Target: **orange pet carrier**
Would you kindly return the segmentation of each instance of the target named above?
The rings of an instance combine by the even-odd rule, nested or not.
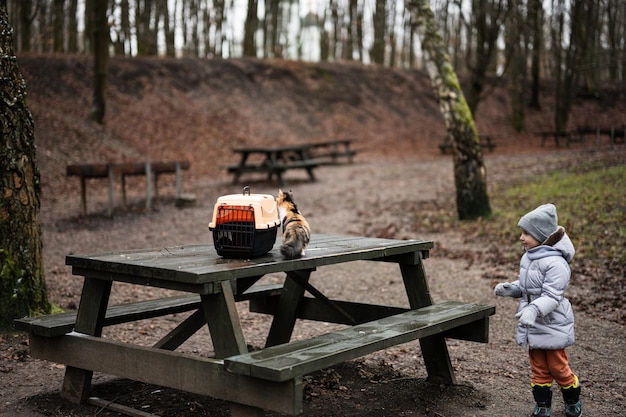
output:
[[[254,258],[262,256],[271,250],[276,240],[277,230],[280,223],[275,199],[272,195],[258,194],[250,194],[250,187],[244,187],[243,193],[223,196],[219,197],[215,205],[212,220],[209,227],[213,234],[213,239],[216,251],[220,256],[234,258]]]

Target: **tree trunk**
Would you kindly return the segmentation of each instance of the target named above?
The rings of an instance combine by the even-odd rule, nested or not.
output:
[[[471,112],[475,116],[480,101],[481,101],[489,67],[492,66],[498,50],[497,42],[499,37],[501,25],[506,13],[506,9],[503,0],[473,0],[472,21],[474,27],[468,29],[476,31],[474,59],[468,61],[467,65],[470,72],[470,81],[469,92],[467,101]]]
[[[530,107],[539,110],[541,109],[540,98],[540,66],[541,52],[543,48],[543,9],[541,0],[529,0],[529,9],[528,14],[529,26],[529,31],[531,36],[532,48],[531,77],[531,90]]]
[[[8,25],[8,18],[5,4],[0,2],[0,77],[7,81],[0,84],[0,130],[2,141],[0,148],[0,187],[3,197],[0,201],[0,328],[11,328],[13,319],[37,313],[49,313],[50,309],[43,270],[41,232],[39,219],[40,197],[40,180],[36,157],[33,120],[26,103],[25,83],[17,64],[17,59],[14,54],[12,32]]]
[[[506,54],[508,61],[507,66],[510,76],[509,89],[509,96],[511,101],[512,115],[512,126],[518,133],[524,130],[525,108],[525,100],[527,65],[527,33],[523,8],[523,3],[519,0],[509,0],[509,11],[505,35]]]
[[[68,15],[68,45],[67,52],[72,53],[78,53],[78,22],[77,18],[78,0],[70,0]]]
[[[65,4],[65,0],[54,0],[53,9],[53,52],[64,52],[64,34],[65,26],[64,28]]]
[[[100,124],[103,125],[106,107],[106,97],[109,55],[108,46],[109,48],[109,29],[107,19],[107,6],[108,0],[95,0],[94,5],[94,53],[94,85],[92,106],[90,118]]]
[[[385,0],[375,0],[375,11],[373,17],[374,38],[371,53],[371,59],[375,64],[383,65],[385,56],[385,32],[386,4]]]
[[[438,32],[438,28],[431,10],[426,0],[411,0],[408,4],[421,39],[425,63],[447,128],[448,134],[452,139],[454,158],[454,172],[457,200],[457,209],[460,220],[469,220],[489,216],[491,212],[487,191],[486,178],[486,170],[474,121],[446,51],[446,46]]]
[[[256,57],[256,45],[255,36],[258,26],[258,15],[257,17],[258,1],[256,0],[248,0],[247,16],[245,21],[244,30],[243,52],[243,56],[252,57]]]
[[[22,0],[19,5],[20,9],[20,22],[21,52],[30,52],[31,48],[31,25],[34,18],[32,14],[32,0]]]

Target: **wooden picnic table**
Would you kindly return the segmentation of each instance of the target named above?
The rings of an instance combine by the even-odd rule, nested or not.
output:
[[[454,301],[434,304],[428,287],[423,261],[433,246],[432,241],[404,240],[324,235],[313,235],[305,257],[287,261],[279,254],[278,243],[267,255],[251,260],[221,258],[212,245],[198,245],[86,255],[68,255],[66,261],[75,275],[85,277],[78,312],[16,320],[16,327],[29,332],[31,356],[67,365],[61,395],[76,403],[97,401],[89,398],[92,375],[94,371],[230,401],[232,416],[262,416],[262,408],[296,416],[302,412],[304,375],[395,345],[419,339],[429,380],[441,384],[455,384],[455,378],[446,343],[446,337],[482,342],[488,342],[488,318],[495,313],[495,307]],[[313,272],[319,267],[364,260],[395,263],[399,266],[410,308],[330,299],[316,283]],[[104,326],[151,318],[184,311],[195,311],[151,348],[100,337]],[[274,315],[264,349],[249,353],[235,304],[241,300],[250,300],[250,310]],[[112,285],[119,282],[178,290],[185,295],[168,298],[108,306]],[[315,320],[346,325],[339,330],[309,339],[290,341],[297,319]],[[207,358],[174,350],[206,324],[209,330],[214,349],[214,358]],[[264,285],[257,283],[265,274],[285,272],[284,283]],[[380,276],[380,286],[388,285],[389,276]]]
[[[297,145],[266,147],[234,148],[233,152],[240,155],[240,159],[239,164],[228,166],[228,172],[234,174],[233,182],[237,183],[242,174],[247,173],[266,173],[270,181],[275,175],[280,185],[284,185],[283,173],[291,169],[305,169],[311,181],[316,180],[313,170],[319,166],[319,162],[309,156],[309,152],[311,145]],[[250,157],[256,154],[261,155],[262,159],[258,162],[250,162]]]
[[[264,147],[246,147],[234,148],[233,152],[240,155],[239,163],[227,167],[228,172],[233,175],[233,183],[237,184],[242,174],[250,173],[266,173],[269,181],[276,177],[280,185],[284,187],[284,180],[283,175],[286,171],[296,169],[305,169],[310,180],[315,181],[314,169],[322,165],[337,164],[344,156],[351,163],[356,151],[350,149],[351,140],[335,140],[331,141]]]

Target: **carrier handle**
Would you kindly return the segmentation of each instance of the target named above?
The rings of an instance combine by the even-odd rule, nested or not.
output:
[[[243,193],[244,197],[246,195],[250,196],[250,186],[244,186],[243,189]]]

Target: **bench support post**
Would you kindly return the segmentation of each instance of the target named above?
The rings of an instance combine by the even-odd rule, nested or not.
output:
[[[279,301],[278,310],[272,322],[266,343],[266,347],[289,342],[294,328],[298,310],[305,291],[304,283],[308,283],[312,270],[305,270],[303,271],[296,271],[288,272],[284,283],[282,292]]]
[[[86,216],[87,212],[86,197],[86,178],[82,176],[80,177],[81,193],[81,204],[83,216]]]
[[[108,216],[111,217],[113,216],[114,198],[114,168],[113,164],[108,164],[108,168],[109,190],[109,201]]]
[[[146,185],[146,209],[151,209],[152,205],[152,173],[151,166],[149,162],[148,161],[145,165]]]
[[[94,279],[90,279],[86,277],[84,283],[75,328],[76,332],[98,337],[100,336],[103,328],[112,282]],[[93,371],[76,368],[71,366],[67,366],[62,388],[61,396],[71,402],[78,403],[84,403],[88,398],[90,393]],[[90,308],[95,305],[98,308]]]
[[[422,353],[427,371],[429,381],[437,384],[454,385],[456,381],[444,335],[439,334],[423,338],[419,340]],[[409,302],[412,309],[416,309],[432,305],[433,303],[427,281],[425,270],[422,262],[419,262],[415,265],[400,264],[400,267],[406,290],[409,297]]]
[[[240,324],[234,296],[231,284],[228,280],[220,282],[221,292],[217,294],[201,295],[202,307],[210,332],[214,346],[215,355],[218,359],[247,352],[247,348]]]

